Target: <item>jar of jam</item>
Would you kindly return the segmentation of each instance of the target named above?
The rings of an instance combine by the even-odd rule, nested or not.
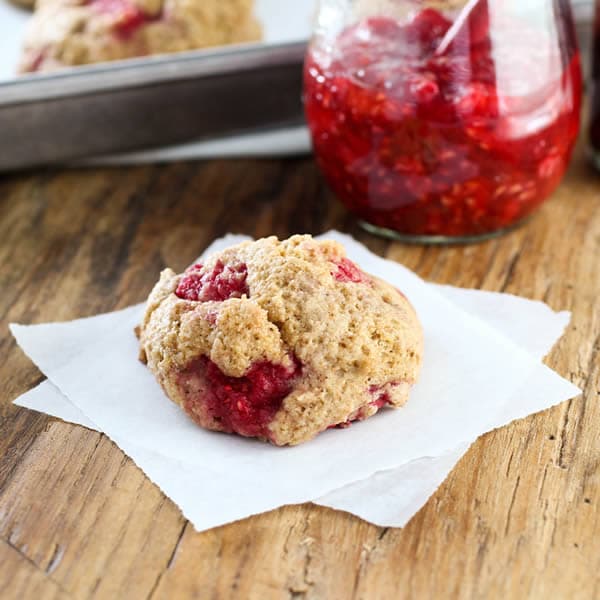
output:
[[[555,190],[566,170],[579,129],[582,76],[569,0],[321,0],[314,34],[305,61],[305,108],[318,163],[335,195],[373,232],[410,241],[436,242],[465,241],[487,238],[520,223]]]
[[[590,134],[590,156],[595,168],[600,169],[600,0],[595,0],[595,19],[593,33],[592,77],[591,121]]]

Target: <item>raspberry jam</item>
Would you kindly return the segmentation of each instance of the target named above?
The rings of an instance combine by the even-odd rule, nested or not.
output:
[[[212,269],[208,270],[204,268],[202,264],[197,264],[189,268],[181,279],[175,292],[178,297],[186,300],[203,302],[212,301],[222,301],[232,298],[239,298],[244,295],[249,296],[249,290],[247,286],[247,268],[245,264],[225,265],[219,260]]]
[[[128,38],[136,32],[141,26],[160,18],[160,16],[148,15],[131,0],[90,0],[90,4],[99,12],[110,15],[113,20],[113,26],[115,34],[124,39]]]
[[[254,364],[244,376],[239,378],[226,376],[208,357],[201,357],[180,374],[179,381],[186,397],[185,409],[188,414],[199,421],[201,425],[207,426],[199,416],[208,417],[219,425],[220,430],[248,437],[270,438],[269,425],[280,408],[286,396],[292,391],[294,383],[302,371],[298,360],[293,360],[291,366],[278,365],[265,361]]]
[[[430,241],[480,237],[509,227],[527,216],[554,191],[564,174],[579,130],[581,87],[580,56],[576,46],[568,3],[558,0],[546,3],[547,14],[526,24],[513,15],[503,14],[503,3],[481,0],[456,14],[425,8],[401,19],[377,16],[366,17],[331,37],[315,35],[305,62],[305,107],[318,163],[333,191],[354,214],[380,232]]]
[[[335,268],[332,274],[337,281],[344,283],[370,283],[370,278],[353,262],[345,257],[340,260],[334,262]]]
[[[595,1],[596,10],[594,30],[593,63],[593,81],[592,98],[591,115],[590,136],[591,156],[593,163],[600,170],[600,0]]]

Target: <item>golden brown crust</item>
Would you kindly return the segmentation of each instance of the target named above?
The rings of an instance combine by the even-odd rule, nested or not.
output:
[[[420,367],[423,347],[422,331],[414,310],[406,298],[387,283],[372,277],[360,282],[340,281],[332,274],[345,256],[344,247],[333,241],[318,242],[307,236],[295,236],[282,242],[273,237],[232,247],[208,259],[203,267],[210,271],[217,262],[246,265],[248,295],[217,302],[196,302],[181,299],[174,293],[182,277],[167,268],[150,295],[141,330],[141,346],[150,367],[171,399],[184,407],[188,396],[182,393],[178,375],[200,356],[209,357],[226,376],[241,377],[257,362],[264,361],[289,367],[292,355],[302,364],[302,375],[269,426],[271,440],[278,444],[297,444],[313,437],[326,427],[377,413],[370,390],[385,394],[390,405],[398,407],[405,403],[411,386],[416,381]],[[203,426],[219,429],[208,415],[194,415]]]
[[[121,17],[117,10],[99,9],[97,3],[80,0],[38,0],[37,9],[29,24],[25,38],[20,68],[20,72],[50,71],[67,66],[73,66],[124,59],[148,55],[171,53],[219,45],[255,41],[261,38],[261,28],[253,13],[254,0],[128,0],[130,5],[139,8],[148,20],[142,24],[127,31],[125,35],[119,33],[118,23]],[[110,7],[110,0],[101,0]]]

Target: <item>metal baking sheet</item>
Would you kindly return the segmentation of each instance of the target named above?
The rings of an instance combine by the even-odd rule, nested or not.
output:
[[[157,148],[236,134],[297,125],[303,122],[301,99],[301,66],[317,0],[296,0],[284,3],[279,0],[257,0],[257,14],[264,27],[264,43],[200,51],[177,55],[151,57],[87,67],[79,67],[55,74],[17,77],[15,71],[22,36],[29,14],[0,0],[0,172],[151,148]],[[593,2],[589,0],[572,0],[580,28],[585,34],[593,11]]]
[[[14,75],[21,39],[28,14],[0,0],[0,171],[13,170],[114,153],[176,144],[264,129],[293,126],[303,122],[301,99],[302,62],[314,11],[315,0],[298,0],[288,7],[277,0],[257,0],[257,14],[264,27],[264,42],[124,61],[69,69],[53,74],[18,77]]]

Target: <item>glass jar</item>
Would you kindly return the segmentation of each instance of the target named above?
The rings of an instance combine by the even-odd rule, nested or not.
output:
[[[410,241],[438,242],[479,240],[503,231],[522,221],[554,191],[565,173],[580,126],[581,68],[569,0],[435,0],[321,0],[314,34],[305,61],[305,108],[318,163],[333,191],[369,231]]]
[[[595,0],[595,19],[593,33],[592,77],[592,90],[590,130],[590,151],[592,162],[596,168],[600,170],[600,0]]]

